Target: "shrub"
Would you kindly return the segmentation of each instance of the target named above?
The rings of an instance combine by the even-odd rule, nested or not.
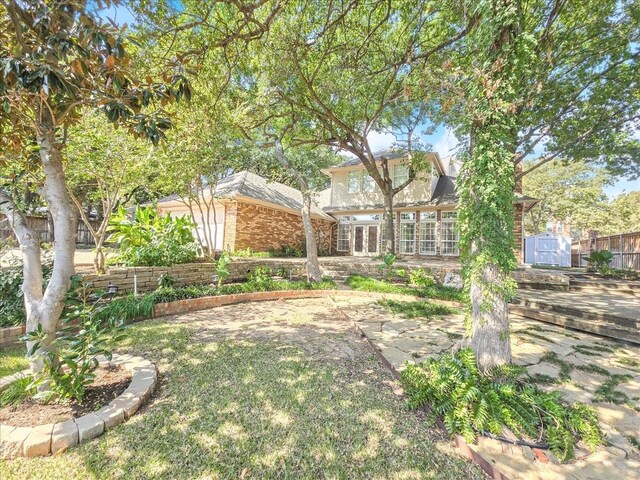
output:
[[[47,389],[37,392],[33,397],[47,401],[55,397],[70,398],[82,401],[86,388],[95,378],[95,371],[99,364],[97,357],[102,355],[111,360],[113,345],[123,338],[123,320],[104,313],[103,309],[108,308],[108,304],[102,303],[100,297],[96,302],[91,299],[87,289],[82,287],[73,290],[67,299],[65,310],[61,321],[61,325],[51,346],[44,351],[37,351],[42,341],[46,340],[46,334],[40,324],[36,330],[27,333],[22,340],[35,342],[28,352],[29,358],[41,357],[44,364],[42,371],[34,375],[33,381],[25,388],[33,390],[43,385]]]
[[[412,409],[430,405],[429,419],[442,418],[449,434],[460,434],[469,442],[475,442],[477,435],[486,432],[500,436],[506,426],[521,438],[540,439],[547,442],[550,449],[562,461],[573,459],[575,443],[580,439],[593,451],[603,441],[603,435],[599,427],[596,414],[590,407],[576,402],[569,406],[562,403],[558,392],[541,392],[534,385],[523,380],[526,371],[523,367],[507,365],[494,369],[487,375],[481,374],[477,367],[475,355],[469,347],[453,353],[446,353],[439,358],[431,358],[419,365],[408,365],[401,375]]]
[[[397,257],[395,254],[387,252],[380,255],[381,256],[376,257],[384,263],[378,265],[377,270],[384,271],[388,281],[392,280],[394,276],[405,277],[405,269],[395,268],[395,264]]]
[[[176,264],[193,262],[201,252],[201,248],[194,239],[193,232],[195,225],[187,216],[182,217],[162,216],[158,215],[152,207],[143,207],[137,208],[133,219],[129,219],[125,209],[121,206],[110,222],[111,240],[119,243],[120,251],[118,261],[128,266],[170,266]]]
[[[23,266],[21,261],[15,261],[8,267],[0,269],[0,327],[6,327],[24,324],[26,315],[24,307],[22,285],[24,277],[23,274]],[[43,257],[42,271],[43,269],[43,288],[46,288],[52,272],[53,264],[51,256],[46,253]]]
[[[598,251],[594,251],[586,258],[587,264],[587,270],[594,272],[609,267],[614,257],[613,253],[608,250],[602,250]]]
[[[432,286],[436,283],[433,275],[430,269],[426,268],[420,268],[410,271],[409,276],[409,283],[416,286],[423,287],[428,287]]]
[[[225,280],[230,276],[229,264],[231,263],[231,258],[227,252],[224,250],[221,254],[219,259],[215,262],[216,274],[218,278],[217,286],[220,287]]]
[[[158,280],[158,284],[159,288],[163,288],[172,287],[174,286],[176,282],[176,278],[172,275],[168,273],[164,273],[159,276]]]

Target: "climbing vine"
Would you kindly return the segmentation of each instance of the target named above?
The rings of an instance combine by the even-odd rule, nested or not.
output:
[[[471,69],[475,75],[464,86],[467,113],[466,118],[470,142],[465,152],[459,181],[461,250],[466,288],[472,298],[472,305],[467,316],[467,327],[472,336],[473,315],[478,316],[479,312],[473,311],[473,301],[481,305],[481,312],[489,312],[500,307],[504,310],[506,302],[515,292],[515,283],[508,275],[516,266],[514,251],[514,159],[517,141],[517,117],[528,60],[532,54],[533,40],[519,29],[520,18],[517,3],[510,0],[486,0],[477,3],[477,14],[482,19],[470,39],[477,53]],[[508,323],[505,328],[497,333],[503,342],[508,342]]]

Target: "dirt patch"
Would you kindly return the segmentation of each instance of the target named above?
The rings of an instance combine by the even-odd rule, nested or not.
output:
[[[131,381],[131,375],[124,367],[116,365],[100,367],[95,371],[96,377],[94,381],[87,389],[82,403],[72,400],[59,403],[41,404],[29,398],[19,404],[0,408],[0,423],[8,424],[14,426],[34,426],[65,421],[73,417],[79,417],[100,409],[122,393],[127,388]]]

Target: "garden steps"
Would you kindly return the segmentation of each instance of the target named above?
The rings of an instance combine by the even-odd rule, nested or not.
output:
[[[635,344],[640,345],[640,332],[637,328],[627,327],[604,321],[583,318],[570,315],[551,312],[517,304],[510,304],[509,309],[510,315],[532,320],[535,320],[564,327],[583,332],[595,334],[602,336]]]
[[[626,295],[640,297],[640,282],[620,281],[601,279],[577,278],[572,278],[570,281],[569,291],[578,291],[588,293],[607,293],[615,295]]]

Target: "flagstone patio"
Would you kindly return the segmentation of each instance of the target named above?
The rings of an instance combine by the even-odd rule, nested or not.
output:
[[[640,364],[640,347],[629,344],[619,343],[593,335],[574,331],[548,324],[512,316],[512,345],[514,362],[526,367],[529,373],[542,389],[559,390],[568,402],[580,401],[590,404],[597,412],[607,438],[607,445],[594,454],[588,455],[586,450],[579,449],[577,462],[559,466],[552,455],[547,455],[550,462],[544,463],[527,447],[513,446],[483,437],[475,448],[486,459],[492,462],[512,480],[523,479],[640,479]],[[420,362],[449,350],[462,336],[464,329],[462,315],[451,315],[433,319],[408,319],[391,313],[386,308],[367,299],[340,298],[335,300],[398,373],[410,362]]]

